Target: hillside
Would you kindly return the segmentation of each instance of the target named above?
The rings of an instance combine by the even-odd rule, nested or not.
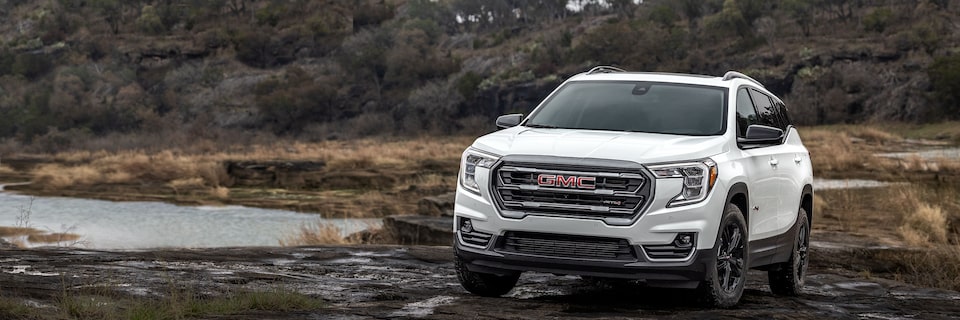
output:
[[[321,0],[216,0],[121,1],[117,0],[0,0],[0,139],[0,152],[49,152],[69,150],[180,149],[205,152],[229,147],[270,143],[279,137],[312,141],[369,136],[448,134],[473,134],[491,130],[491,118],[506,112],[527,112],[564,78],[598,64],[610,64],[632,70],[720,74],[733,68],[758,78],[787,102],[799,124],[905,121],[922,122],[958,118],[960,96],[959,7],[950,1],[788,0],[621,1],[563,0]]]

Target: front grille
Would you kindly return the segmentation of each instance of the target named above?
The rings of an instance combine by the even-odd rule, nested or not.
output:
[[[636,260],[635,252],[626,240],[622,239],[595,237],[519,232],[507,232],[499,239],[497,247],[498,251],[548,257],[607,260]]]
[[[575,215],[596,218],[618,218],[629,219],[636,216],[644,205],[650,194],[647,177],[640,168],[616,168],[506,162],[495,169],[495,194],[498,198],[498,204],[502,210],[529,213]],[[579,186],[571,184],[540,185],[540,176],[590,179],[591,183]]]

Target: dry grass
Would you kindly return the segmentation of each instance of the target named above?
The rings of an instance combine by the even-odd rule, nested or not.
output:
[[[16,170],[7,165],[3,164],[1,165],[0,166],[0,175],[7,175],[19,173]]]
[[[864,169],[875,165],[874,157],[869,154],[865,156],[861,146],[855,146],[850,136],[844,132],[838,132],[821,129],[813,129],[800,132],[805,144],[810,151],[813,164],[818,173],[824,171],[838,171],[854,169]]]
[[[928,245],[933,244],[946,243],[948,239],[947,228],[947,217],[945,212],[938,206],[920,203],[914,211],[906,216],[900,230],[901,234],[906,242],[912,245]]]
[[[325,162],[327,172],[351,170],[381,169],[417,171],[426,168],[444,168],[449,171],[456,168],[460,154],[470,140],[464,137],[446,137],[439,139],[428,138],[397,141],[385,141],[378,139],[366,139],[350,141],[328,141],[316,143],[291,142],[233,148],[226,148],[222,151],[206,153],[183,153],[173,150],[150,154],[142,151],[100,152],[80,151],[60,153],[51,156],[58,164],[41,165],[33,170],[33,182],[47,189],[58,189],[99,184],[125,184],[149,182],[166,184],[175,189],[190,187],[218,187],[226,184],[229,178],[222,163],[226,161],[265,161],[276,160]]]
[[[212,198],[221,199],[225,199],[229,198],[230,194],[230,190],[228,188],[220,186],[219,186],[211,188],[208,192],[209,194]]]
[[[51,243],[74,242],[79,241],[82,237],[79,235],[68,233],[50,233],[48,234],[32,234],[27,237],[27,240],[32,243]]]
[[[346,236],[342,236],[342,229],[336,225],[328,222],[319,222],[312,224],[306,224],[300,227],[299,233],[279,241],[281,246],[297,246],[326,245],[337,244],[335,245],[369,243],[377,239],[365,239],[361,233],[357,233]],[[378,234],[380,229],[372,230],[368,229],[370,234]]]
[[[28,227],[16,227],[0,226],[0,237],[9,237],[28,236],[38,234],[43,234],[43,231]]]
[[[916,143],[907,141],[897,134],[874,127],[859,125],[839,125],[803,128],[799,129],[804,143],[810,151],[815,172],[818,176],[836,178],[848,178],[852,177],[882,179],[903,179],[913,173],[926,173],[935,174],[944,173],[954,175],[960,174],[960,160],[940,158],[936,159],[925,159],[918,156],[903,158],[889,158],[877,156],[878,153],[907,150],[918,147]],[[883,129],[889,130],[888,126]]]

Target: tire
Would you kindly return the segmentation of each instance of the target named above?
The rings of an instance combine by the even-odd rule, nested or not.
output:
[[[715,244],[716,256],[712,257],[706,267],[705,279],[701,282],[697,290],[701,301],[705,306],[725,308],[735,306],[739,301],[743,293],[748,266],[749,251],[748,230],[742,212],[736,205],[728,204],[724,210]]]
[[[801,208],[798,214],[798,230],[790,259],[786,262],[777,264],[768,271],[769,286],[772,292],[778,295],[795,296],[799,295],[804,284],[804,280],[807,270],[809,258],[808,252],[809,244],[810,226],[806,211]]]
[[[469,271],[459,256],[455,257],[455,268],[459,281],[464,289],[476,295],[488,297],[498,297],[507,293],[513,289],[519,279],[520,273],[503,276]]]

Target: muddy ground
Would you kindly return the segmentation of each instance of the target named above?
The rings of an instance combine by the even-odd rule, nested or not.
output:
[[[372,318],[499,319],[587,318],[592,319],[641,318],[784,318],[795,319],[860,318],[893,319],[897,318],[948,319],[960,316],[960,292],[916,287],[890,280],[868,279],[853,271],[835,268],[838,262],[848,256],[845,250],[816,245],[806,289],[800,297],[781,297],[772,295],[766,286],[765,273],[753,271],[750,276],[740,307],[723,310],[701,309],[691,302],[691,292],[647,289],[638,284],[589,283],[576,277],[536,273],[525,273],[515,290],[503,298],[487,298],[470,295],[459,286],[453,270],[451,248],[423,246],[327,246],[291,248],[230,248],[190,250],[98,251],[65,248],[0,250],[0,294],[6,297],[22,297],[39,306],[49,305],[65,292],[93,287],[146,297],[164,295],[173,286],[184,286],[203,294],[281,288],[320,297],[329,303],[321,310],[294,313],[255,313],[242,318],[362,319]]]

